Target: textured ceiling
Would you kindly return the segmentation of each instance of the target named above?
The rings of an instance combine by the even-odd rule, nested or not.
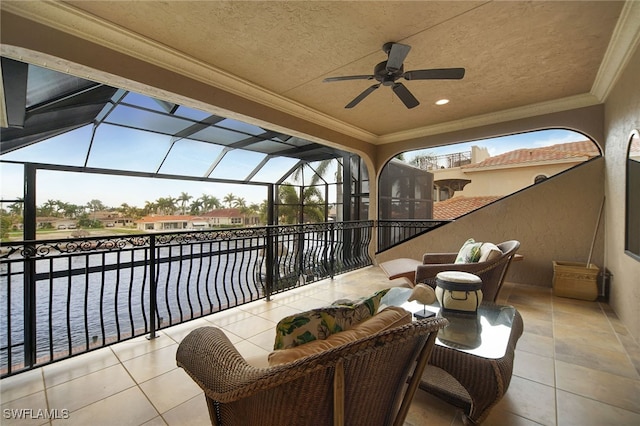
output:
[[[556,101],[590,93],[622,9],[624,2],[602,1],[424,2],[347,2],[203,1],[133,2],[69,1],[63,6],[75,11],[74,21],[65,23],[68,27],[81,27],[82,20],[112,25],[155,47],[161,46],[170,55],[180,54],[185,61],[205,64],[232,76],[241,83],[315,114],[331,118],[378,138],[539,103]],[[401,42],[412,47],[405,61],[405,70],[432,68],[465,67],[466,74],[463,80],[402,81],[422,104],[409,111],[388,87],[382,87],[352,109],[344,109],[345,105],[373,83],[365,80],[322,83],[325,77],[358,74],[372,74],[374,65],[387,58],[381,47],[387,41]],[[434,101],[447,97],[451,102],[444,106],[435,106]],[[13,9],[30,6],[36,15],[35,6],[12,5]]]

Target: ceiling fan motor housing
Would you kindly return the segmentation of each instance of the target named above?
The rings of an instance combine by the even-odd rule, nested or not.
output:
[[[375,66],[374,71],[374,78],[385,86],[389,86],[393,85],[395,81],[401,77],[404,72],[403,64],[397,71],[392,71],[387,69],[387,61],[383,61]]]

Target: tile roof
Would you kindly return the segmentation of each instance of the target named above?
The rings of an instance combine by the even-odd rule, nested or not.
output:
[[[223,208],[219,209],[215,209],[201,215],[204,217],[222,217],[226,218],[235,217],[241,217],[242,215],[241,210],[237,208]]]
[[[479,196],[473,197],[457,196],[447,200],[438,202],[434,202],[433,211],[433,219],[454,219],[465,214],[488,204],[503,197],[500,196]]]
[[[538,148],[531,148],[519,149],[490,157],[478,163],[461,166],[465,169],[513,165],[521,163],[539,162],[559,160],[564,160],[573,158],[577,159],[586,157],[591,158],[601,155],[596,145],[590,140],[567,143]]]
[[[166,222],[189,221],[196,219],[202,219],[202,216],[180,215],[148,215],[150,216],[145,216],[135,222],[137,223],[141,223]]]

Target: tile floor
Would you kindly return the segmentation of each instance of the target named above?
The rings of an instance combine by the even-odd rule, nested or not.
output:
[[[175,353],[181,339],[193,328],[212,325],[222,328],[247,360],[256,365],[263,365],[273,343],[275,325],[279,319],[292,313],[323,305],[340,298],[363,296],[381,288],[402,284],[402,279],[389,282],[378,267],[369,267],[275,296],[271,302],[260,301],[164,330],[153,342],[142,337],[15,376],[0,381],[2,415],[0,421],[1,425],[199,425],[210,424],[202,391],[175,363]],[[525,331],[517,346],[513,378],[507,394],[492,411],[484,425],[640,425],[640,348],[606,304],[553,297],[550,289],[506,283],[498,302],[513,304],[521,311],[525,324]],[[461,417],[455,408],[418,390],[405,425],[462,425]],[[38,409],[52,410],[60,418],[49,421],[38,416]],[[21,411],[28,419],[10,418],[18,409],[32,409],[31,413]]]

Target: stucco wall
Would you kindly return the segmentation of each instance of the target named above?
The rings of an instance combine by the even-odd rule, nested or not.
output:
[[[605,133],[606,137],[605,152],[606,163],[605,182],[606,203],[605,207],[606,227],[605,259],[607,268],[612,272],[610,304],[618,316],[626,326],[637,342],[640,342],[640,262],[624,254],[626,163],[627,148],[631,129],[640,129],[640,48],[637,48],[628,65],[605,102]],[[635,191],[640,191],[640,188],[634,188]]]
[[[578,164],[577,162],[568,162],[559,164],[541,164],[533,166],[517,167],[484,170],[468,171],[462,174],[462,178],[471,180],[472,182],[465,186],[463,191],[456,192],[456,195],[470,196],[507,195],[526,187],[534,184],[535,177],[539,175],[544,175],[548,177],[555,175]],[[440,179],[439,174],[434,174],[434,180]]]
[[[451,223],[378,255],[375,259],[379,262],[399,257],[421,258],[423,252],[456,252],[467,238],[473,237],[478,241],[502,242],[506,240],[515,239],[521,242],[519,253],[524,255],[524,260],[513,264],[507,277],[507,281],[547,287],[552,285],[553,271],[552,260],[584,262],[588,259],[604,194],[603,176],[604,172],[604,158],[598,158],[561,174],[538,185],[525,189],[498,202],[471,213]],[[604,258],[604,225],[601,221],[591,261],[601,268]]]

